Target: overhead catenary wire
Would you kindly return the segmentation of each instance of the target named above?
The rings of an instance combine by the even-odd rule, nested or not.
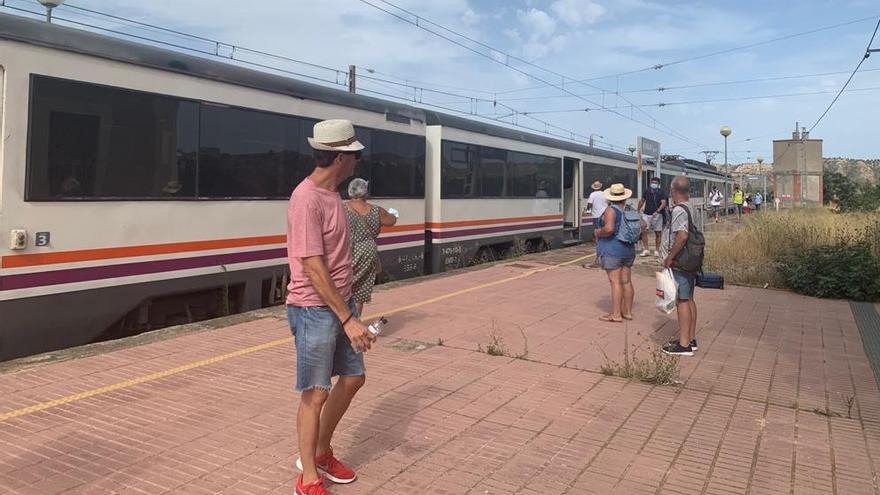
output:
[[[565,88],[564,83],[568,80],[575,83],[574,79],[549,69],[537,65],[445,27],[385,0],[377,0],[415,18],[413,20],[375,4],[368,0],[357,0],[363,3],[467,50],[480,56],[507,67],[547,86],[551,86],[585,101],[596,107],[608,110],[614,114],[680,140],[694,144],[699,144],[668,126],[669,131],[658,128],[656,119],[649,115],[654,124],[649,124],[605,106],[585,98]],[[560,85],[511,64],[511,60],[516,61],[561,78],[564,84]],[[485,53],[437,31],[428,28],[426,24],[434,26],[453,35],[469,41],[477,45],[485,48],[503,58],[503,60]],[[637,107],[627,107],[637,109]]]
[[[870,55],[870,51],[875,37],[880,26],[880,21],[879,19],[865,50],[865,53],[849,77],[840,90],[825,110],[817,120],[810,128],[808,132],[810,132],[818,125],[831,109],[846,89],[848,85],[859,70],[864,61],[868,59]]]
[[[602,76],[585,78],[576,80],[576,82],[588,82],[614,78],[662,69],[668,67],[731,53],[791,39],[851,25],[872,20],[879,19],[880,13],[870,16],[856,19],[787,35],[716,51],[663,63],[659,63],[633,70],[615,73]],[[545,86],[538,85],[525,88],[520,88],[499,92],[499,94],[507,94],[540,88]]]
[[[617,91],[605,91],[581,94],[581,96],[589,97],[593,96],[653,93],[662,93],[679,90],[710,87],[732,85],[778,81],[786,80],[803,79],[835,75],[850,74],[851,70],[841,71],[771,77],[700,83],[684,85],[673,85]],[[539,101],[574,98],[570,95],[543,95],[536,96],[509,98],[498,98],[497,101],[509,102],[532,101]],[[861,72],[871,72],[880,71],[880,69],[866,69]]]
[[[825,90],[821,91],[775,94],[739,96],[735,97],[681,101],[663,102],[636,105],[643,108],[656,107],[660,108],[670,106],[689,105],[713,103],[724,102],[732,102],[752,100],[772,98],[781,98],[820,95],[836,93],[839,90]],[[579,112],[601,110],[597,108],[581,108],[557,109],[553,109],[523,112],[527,114],[578,113]],[[876,87],[860,88],[854,88],[846,90],[848,92],[863,92],[880,90],[880,86]],[[607,108],[611,109],[621,109],[630,108],[630,105],[619,105]]]

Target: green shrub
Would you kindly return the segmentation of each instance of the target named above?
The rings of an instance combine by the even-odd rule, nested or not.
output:
[[[822,246],[812,246],[805,250],[782,257],[779,264],[780,274],[786,286],[798,293],[816,297],[849,299],[861,301],[871,301],[880,299],[880,259],[874,254],[871,244],[865,241],[840,241],[835,244]]]

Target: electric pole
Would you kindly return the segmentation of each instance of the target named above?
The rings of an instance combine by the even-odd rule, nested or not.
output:
[[[356,93],[356,65],[349,65],[348,88],[349,92],[353,94]]]

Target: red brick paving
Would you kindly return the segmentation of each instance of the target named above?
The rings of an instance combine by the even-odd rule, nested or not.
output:
[[[698,292],[700,349],[694,358],[682,358],[681,387],[652,386],[598,374],[604,354],[620,360],[625,341],[638,353],[672,335],[676,322],[652,309],[653,278],[636,276],[636,321],[627,325],[597,322],[609,299],[604,274],[575,264],[480,289],[395,314],[380,347],[367,355],[368,380],[333,442],[341,458],[357,467],[361,478],[352,485],[331,487],[335,494],[740,494],[878,494],[876,478],[880,456],[880,395],[846,302],[810,299],[783,292],[741,288]],[[295,365],[292,343],[284,344],[0,422],[0,494],[160,494],[291,494],[294,480],[296,394],[292,393]],[[280,310],[275,317],[117,351],[0,375],[0,414],[290,336]],[[527,269],[502,265],[377,292],[369,312],[376,314],[455,291],[523,274]],[[512,359],[475,352],[494,336],[500,336]],[[429,344],[422,351],[408,341]],[[516,263],[545,267],[535,260]],[[855,400],[848,416],[846,398]]]

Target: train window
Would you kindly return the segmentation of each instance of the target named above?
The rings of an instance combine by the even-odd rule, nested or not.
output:
[[[34,75],[31,88],[27,200],[130,199],[193,197],[195,192],[196,152],[199,107],[197,103],[144,93]]]
[[[538,189],[536,193],[537,197],[561,198],[561,186],[562,164],[561,159],[552,157],[541,156],[537,158],[539,163],[538,172]]]
[[[284,189],[285,195],[289,197],[295,187],[306,177],[311,174],[314,167],[314,161],[311,148],[307,140],[313,133],[313,127],[318,121],[314,119],[296,118],[299,125],[295,126],[291,122],[286,128],[286,136],[290,143],[284,154],[284,167],[286,183]]]
[[[361,159],[369,164],[370,194],[375,197],[423,197],[425,179],[424,175],[425,151],[424,139],[417,136],[394,132],[371,129],[371,143],[364,143],[370,153]]]
[[[560,197],[560,186],[561,171],[560,160],[556,158],[511,151],[508,155],[508,180],[507,191],[509,197],[537,197],[556,198]]]
[[[689,193],[690,197],[695,198],[700,198],[704,196],[704,190],[705,180],[701,179],[697,179],[691,178],[689,182],[690,182],[690,189]]]
[[[610,187],[611,184],[620,183],[634,191],[637,189],[637,185],[638,175],[636,169],[630,169],[593,163],[584,162],[584,190],[586,195],[592,190],[591,187],[592,182],[597,180],[601,182],[605,188]]]
[[[478,147],[449,141],[443,141],[442,148],[441,193],[441,198],[461,198],[474,197],[476,170],[479,163]]]
[[[517,197],[534,197],[538,189],[538,169],[539,165],[534,159],[534,155],[518,152],[510,152],[508,165],[509,169],[508,178],[508,192],[510,196]]]
[[[480,165],[479,169],[480,181],[479,197],[503,197],[505,186],[505,174],[506,164],[508,157],[508,152],[505,150],[487,147],[482,147],[480,151]]]
[[[284,156],[290,151],[297,152],[299,125],[298,119],[262,112],[204,104],[202,108],[200,132],[199,196],[206,198],[284,198],[289,196],[290,190],[287,186],[284,168]]]

